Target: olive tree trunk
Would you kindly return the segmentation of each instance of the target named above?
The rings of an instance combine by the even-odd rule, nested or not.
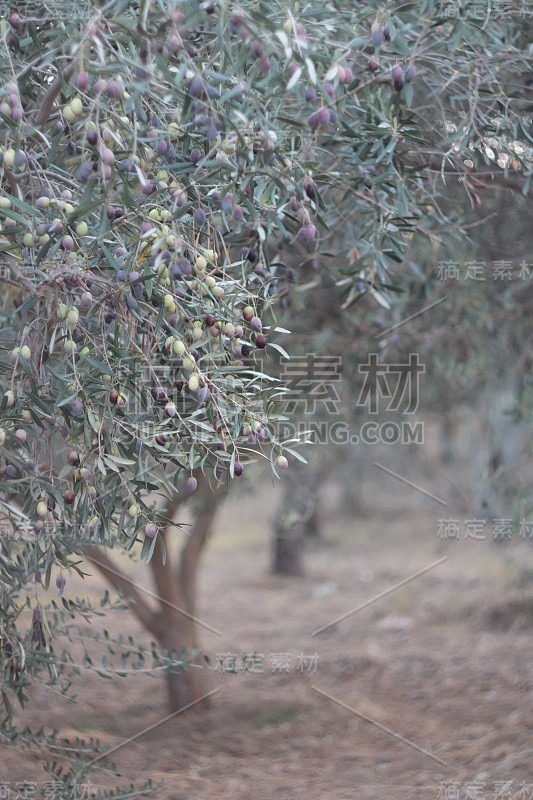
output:
[[[283,496],[273,526],[271,570],[275,574],[290,576],[298,576],[304,574],[303,555],[305,540],[317,540],[320,536],[319,510],[318,501],[319,495],[320,469],[318,464],[298,465],[294,464],[284,477],[283,484]]]
[[[175,653],[178,660],[193,660],[186,669],[179,667],[166,671],[169,711],[184,710],[193,703],[196,710],[208,707],[208,700],[199,702],[208,692],[207,670],[203,668],[199,653],[193,655],[199,648],[198,626],[203,624],[195,617],[197,573],[200,557],[212,531],[212,525],[218,505],[225,493],[224,489],[212,491],[205,480],[200,479],[197,492],[196,501],[200,509],[175,565],[167,549],[164,563],[160,543],[156,543],[150,564],[155,586],[155,592],[144,590],[120,572],[104,551],[94,546],[86,547],[86,555],[113,587],[121,590],[125,598],[131,599],[131,610],[144,627],[154,636],[161,648]],[[166,516],[171,520],[182,502],[176,501],[167,511]],[[146,600],[147,594],[155,598],[157,605],[155,609]]]

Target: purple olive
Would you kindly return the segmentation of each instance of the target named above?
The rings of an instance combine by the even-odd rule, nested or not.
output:
[[[124,87],[122,83],[118,81],[114,80],[110,80],[107,86],[107,94],[110,98],[115,99],[121,99],[124,95]]]
[[[203,227],[206,221],[207,217],[205,211],[201,208],[196,208],[193,214],[193,220],[196,227],[201,228]]]
[[[74,416],[80,416],[83,414],[84,408],[83,402],[79,399],[77,399],[73,401],[72,406],[72,412]]]
[[[130,309],[133,310],[137,309],[138,305],[138,301],[137,300],[134,296],[130,295],[127,298],[127,304]]]
[[[317,189],[317,185],[313,180],[306,179],[303,183],[303,187],[305,192],[310,199],[314,199],[316,197]]]
[[[67,489],[69,490],[66,490],[63,496],[64,502],[69,505],[73,503],[75,498],[75,495],[73,490],[71,489]]]
[[[384,32],[382,27],[379,23],[375,22],[372,24],[371,31],[372,42],[375,48],[379,48],[383,44],[384,38]]]
[[[69,251],[73,251],[75,246],[75,244],[73,238],[69,235],[65,235],[62,240],[61,245],[63,249]]]
[[[390,73],[393,80],[396,80],[403,77],[403,74],[401,66],[397,65],[395,65],[391,68]]]
[[[90,163],[86,162],[82,162],[78,168],[76,173],[76,177],[79,183],[84,184],[86,183],[88,179],[92,172],[92,167]]]
[[[190,155],[190,159],[192,163],[196,165],[201,159],[202,158],[202,154],[200,150],[198,148],[194,148],[191,152]]]
[[[85,310],[89,309],[93,303],[93,295],[89,292],[85,292],[81,295],[80,302],[80,307]]]
[[[178,35],[173,35],[168,38],[167,43],[167,47],[170,52],[174,53],[179,50],[183,43],[181,37]]]
[[[264,47],[259,41],[255,40],[251,44],[251,51],[254,58],[259,59],[264,55]]]
[[[298,65],[295,61],[291,61],[288,66],[287,72],[289,79],[293,77],[297,71],[298,69]]]
[[[114,153],[108,147],[103,147],[100,154],[102,160],[105,165],[111,166],[114,164],[115,158]]]
[[[234,465],[233,471],[235,476],[239,477],[243,474],[244,468],[243,464],[239,462],[235,462]]]
[[[228,193],[223,198],[221,204],[222,209],[225,214],[228,215],[232,213],[233,209],[234,200],[232,195]]]
[[[404,85],[404,80],[402,68],[398,65],[394,65],[391,69],[390,73],[393,80],[393,86],[396,91],[401,91]]]
[[[306,90],[305,94],[305,98],[306,102],[310,103],[315,102],[317,97],[317,93],[315,88],[310,86]]]
[[[174,404],[175,403],[169,402],[165,407],[164,411],[166,416],[170,418],[174,417],[176,414],[176,408]]]
[[[246,90],[246,85],[241,82],[235,88],[233,92],[233,96],[237,102],[241,102],[243,100]]]
[[[262,333],[258,333],[256,336],[255,340],[255,344],[258,348],[263,349],[266,347],[266,338]]]
[[[240,222],[244,219],[244,210],[240,205],[236,205],[233,211],[233,218],[235,221]]]
[[[317,112],[317,120],[320,125],[325,126],[329,124],[330,120],[330,110],[324,107],[321,107]]]
[[[199,75],[195,75],[191,81],[189,88],[189,94],[193,97],[200,97],[204,95],[206,91],[206,88],[203,80]]]
[[[217,130],[215,126],[210,124],[207,128],[206,135],[209,142],[213,142],[216,140],[217,136]]]
[[[187,479],[186,484],[186,490],[189,492],[194,492],[196,489],[198,484],[197,479],[193,476],[191,476]]]
[[[77,73],[76,80],[76,84],[77,88],[81,91],[85,91],[89,84],[89,75],[87,71],[83,70]]]
[[[192,273],[192,266],[190,262],[187,258],[181,258],[177,265],[183,275],[188,275]]]
[[[406,70],[404,79],[406,83],[410,83],[416,76],[417,72],[416,67],[413,65],[409,65]]]
[[[304,244],[308,243],[310,240],[307,229],[307,226],[304,226],[299,229],[297,233],[297,237],[298,241]]]
[[[206,402],[210,399],[211,395],[211,393],[208,387],[203,387],[201,388],[200,388],[197,395],[200,402]]]
[[[163,387],[159,386],[157,386],[154,390],[154,399],[159,402],[165,401],[167,396]]]

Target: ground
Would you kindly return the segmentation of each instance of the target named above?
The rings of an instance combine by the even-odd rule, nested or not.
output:
[[[117,750],[113,757],[124,779],[114,779],[101,760],[92,785],[106,788],[151,777],[166,784],[152,795],[167,800],[299,800],[412,799],[431,800],[524,800],[533,796],[533,640],[533,594],[523,566],[531,563],[531,548],[516,535],[503,547],[489,541],[439,539],[437,519],[451,514],[384,476],[375,474],[372,513],[347,519],[333,498],[324,511],[324,542],[306,552],[306,577],[284,580],[268,575],[269,510],[275,507],[275,490],[268,489],[259,514],[257,500],[244,492],[227,503],[201,567],[198,616],[221,634],[201,629],[202,644],[211,659],[210,689],[220,688],[205,713],[178,715]],[[70,736],[95,736],[111,748],[166,716],[164,681],[144,675],[108,680],[86,671],[76,686],[78,705],[67,702],[43,687],[35,687],[27,721]],[[44,783],[43,759],[30,757],[18,748],[0,748],[0,780]],[[233,653],[241,667],[243,654],[264,654],[264,672],[219,671],[221,653]],[[445,557],[443,562],[313,637],[313,632]],[[105,622],[107,630],[144,636],[128,612],[114,612]],[[288,672],[273,671],[273,659],[291,658]],[[148,586],[147,574],[140,566],[134,574]],[[101,579],[93,578],[91,592]]]

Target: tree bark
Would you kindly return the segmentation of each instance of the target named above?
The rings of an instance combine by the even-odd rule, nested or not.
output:
[[[299,576],[304,574],[303,555],[305,540],[320,540],[319,502],[322,473],[320,461],[306,465],[294,464],[290,472],[284,475],[283,496],[275,520],[273,528],[271,569],[274,574],[289,576]]]
[[[447,410],[442,412],[440,436],[441,440],[441,458],[444,464],[448,464],[452,463],[455,457],[456,451],[458,423],[457,422],[457,409]]]
[[[275,529],[273,540],[273,548],[272,571],[274,574],[294,577],[303,575],[304,571],[303,566],[303,535],[301,523],[297,523],[287,528],[278,525]]]
[[[171,713],[184,708],[205,695],[208,690],[205,670],[198,654],[191,659],[191,654],[199,648],[197,625],[198,621],[195,617],[197,570],[201,554],[208,540],[218,505],[225,493],[225,489],[212,491],[205,480],[200,475],[197,499],[202,506],[183,548],[176,568],[167,549],[164,564],[160,542],[156,543],[150,564],[155,586],[155,592],[143,589],[120,572],[105,553],[95,546],[86,547],[86,555],[112,585],[122,591],[124,597],[132,599],[131,610],[146,629],[152,634],[163,649],[173,652],[178,660],[191,660],[191,665],[186,668],[177,667],[175,671],[166,671],[166,678],[169,709]],[[165,515],[172,520],[182,500],[176,500]],[[144,594],[154,597],[159,606],[155,609],[144,600]],[[209,705],[207,700],[194,706],[196,713],[204,710]]]

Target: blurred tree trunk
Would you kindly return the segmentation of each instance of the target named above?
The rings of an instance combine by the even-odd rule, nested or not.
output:
[[[440,433],[441,451],[441,458],[444,464],[448,464],[454,461],[456,454],[457,438],[458,432],[457,409],[447,410],[442,412]]]
[[[289,527],[285,527],[282,523],[277,523],[274,530],[273,543],[273,551],[272,572],[275,574],[289,576],[299,576],[303,574],[303,536],[301,523],[297,522]]]
[[[156,543],[150,565],[155,585],[155,593],[145,591],[122,573],[104,552],[93,546],[85,548],[88,558],[114,587],[121,590],[124,597],[132,599],[131,610],[147,630],[154,636],[161,648],[176,653],[176,660],[191,660],[191,655],[199,649],[198,626],[199,620],[195,617],[197,577],[197,571],[201,555],[212,531],[212,526],[219,503],[226,493],[225,487],[212,491],[204,477],[199,475],[196,502],[200,509],[183,547],[176,568],[167,547],[164,564],[160,542]],[[170,712],[178,711],[201,699],[208,691],[205,670],[201,669],[201,661],[199,652],[192,660],[192,664],[186,669],[176,668],[176,672],[166,671],[166,678]],[[183,501],[179,499],[167,509],[166,516],[172,520]],[[156,611],[145,601],[146,593],[156,597],[158,607]],[[208,701],[204,700],[195,706],[196,712],[207,708]]]
[[[303,533],[306,540],[316,542],[322,540],[321,528],[319,495],[314,499],[313,508],[307,520],[304,525],[304,529]]]
[[[295,462],[283,477],[283,496],[273,526],[272,553],[272,572],[279,575],[298,576],[304,573],[303,559],[304,539],[317,541],[320,537],[319,507],[318,503],[320,478],[320,469],[317,463],[305,465]]]

